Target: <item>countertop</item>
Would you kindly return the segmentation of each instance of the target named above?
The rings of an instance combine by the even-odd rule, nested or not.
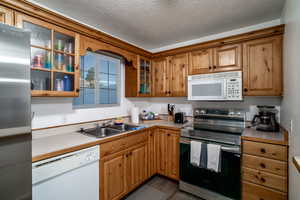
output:
[[[247,140],[259,142],[274,144],[287,146],[288,144],[288,133],[285,129],[281,128],[280,131],[276,132],[268,132],[258,131],[254,128],[252,127],[250,128],[245,128],[243,134],[242,133],[242,138],[243,140]]]
[[[293,157],[293,162],[299,173],[300,173],[300,156],[297,156]]]
[[[33,132],[32,147],[32,161],[35,162],[44,159],[63,154],[69,152],[89,147],[127,136],[138,132],[140,131],[129,131],[116,135],[104,138],[97,138],[79,133],[78,131],[81,127],[85,127],[85,125],[78,125],[74,126],[68,126],[43,130],[35,131]],[[145,128],[158,127],[179,130],[185,126],[189,125],[189,122],[182,124],[175,124],[174,122],[166,121],[156,121],[137,124],[140,126],[144,126]],[[143,129],[139,130],[142,131]]]

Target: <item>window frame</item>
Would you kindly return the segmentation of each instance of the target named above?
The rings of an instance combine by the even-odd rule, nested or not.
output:
[[[92,104],[85,104],[75,105],[74,102],[74,97],[73,100],[73,109],[82,109],[99,108],[112,107],[116,107],[120,106],[121,100],[121,89],[122,91],[121,85],[122,77],[121,79],[122,74],[121,69],[123,60],[122,57],[120,57],[116,55],[108,53],[104,53],[100,51],[97,52],[87,51],[87,53],[98,54],[96,55],[100,57],[97,57],[95,67],[95,88],[93,88],[95,92],[95,96],[94,99],[96,103]],[[100,76],[100,72],[99,68],[101,60],[115,62],[118,64],[116,74],[116,89],[117,103],[113,104],[100,104]],[[83,73],[86,71],[80,69],[80,79],[80,83],[82,75],[84,77],[81,73]],[[80,84],[80,92],[83,92],[85,87],[81,87],[81,83]],[[110,74],[108,71],[108,79]],[[85,60],[81,58],[81,62],[82,61]],[[109,87],[108,90],[110,90]],[[82,56],[83,57],[86,55]],[[80,97],[75,97],[78,98]]]

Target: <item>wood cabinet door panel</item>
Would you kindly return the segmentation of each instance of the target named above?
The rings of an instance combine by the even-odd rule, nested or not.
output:
[[[101,195],[104,200],[114,200],[118,199],[123,196],[126,192],[125,170],[125,163],[124,154],[118,154],[114,156],[113,156],[108,159],[102,160],[101,163],[100,169],[102,173],[100,179],[102,180],[101,183]]]
[[[159,59],[153,60],[153,66],[152,64],[153,71],[152,69],[153,75],[153,81],[152,88],[154,96],[160,97],[165,96],[169,96],[169,79],[167,63],[167,58],[163,58]]]
[[[242,187],[242,200],[287,200],[287,194],[261,186],[244,181],[243,180]]]
[[[244,43],[243,48],[244,86],[244,95],[263,96],[280,96],[282,93],[282,36],[274,36],[274,37],[259,39],[251,41]]]
[[[287,164],[286,162],[274,160],[266,158],[243,154],[242,164],[244,168],[245,167],[255,169],[271,173],[282,176],[286,176],[287,174]]]
[[[9,25],[13,25],[13,12],[12,10],[5,7],[0,6],[0,23],[8,24]]]
[[[166,130],[162,129],[159,129],[157,133],[155,135],[156,154],[157,162],[157,172],[162,175],[165,175],[166,173],[167,152],[167,144],[166,146],[167,141],[167,137]]]
[[[127,184],[128,185],[128,189],[131,190],[135,188],[147,179],[147,174],[148,170],[147,165],[147,148],[145,143],[144,145],[137,148],[131,151],[128,155],[129,165],[126,165],[130,167],[130,173],[126,175],[128,175],[130,176],[129,181]]]
[[[214,63],[213,68],[214,72],[228,71],[237,70],[241,70],[242,66],[242,45],[240,44],[236,44],[234,45],[227,45],[220,47],[214,48]]]
[[[190,53],[189,54],[189,75],[198,74],[203,74],[211,72],[213,64],[213,53],[212,49],[205,49],[203,50],[194,51]]]
[[[257,142],[243,140],[243,153],[269,158],[278,160],[287,161],[288,156],[287,147],[285,146],[276,145],[263,143]]]
[[[188,54],[179,54],[181,55],[176,55],[169,58],[169,69],[171,76],[170,84],[171,92],[171,96],[187,96],[186,91],[187,93],[187,80],[188,60]]]
[[[287,178],[280,176],[261,171],[248,168],[244,167],[242,171],[243,171],[242,174],[243,180],[245,180],[253,183],[258,184],[269,187],[274,189],[279,190],[283,192],[287,192]]]
[[[150,177],[156,174],[157,170],[156,165],[157,158],[156,157],[155,138],[154,134],[155,130],[151,130],[149,131],[148,140],[148,169],[149,173],[148,176]]]
[[[171,131],[167,131],[167,159],[166,166],[167,176],[174,179],[179,180],[179,136],[177,132]]]

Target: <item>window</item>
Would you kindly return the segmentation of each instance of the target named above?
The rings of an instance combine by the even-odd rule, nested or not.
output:
[[[88,52],[86,55],[81,57],[81,63],[80,92],[80,96],[74,99],[73,104],[75,108],[94,107],[109,106],[118,105],[120,101],[120,70],[121,60],[116,58],[97,53],[92,52]]]

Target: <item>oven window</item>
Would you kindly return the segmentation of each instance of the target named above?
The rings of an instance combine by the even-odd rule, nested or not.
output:
[[[204,84],[192,85],[192,96],[223,96],[222,92],[223,86],[222,88],[222,83],[211,83],[209,84]]]

